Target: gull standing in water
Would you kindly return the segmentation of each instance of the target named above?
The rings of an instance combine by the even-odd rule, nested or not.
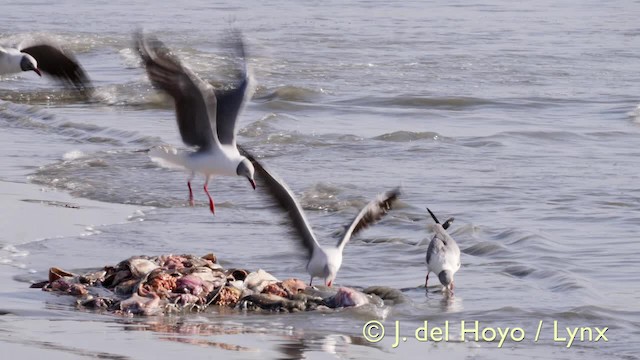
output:
[[[33,71],[40,76],[44,73],[72,86],[76,89],[84,92],[90,90],[90,81],[83,69],[72,54],[59,46],[48,40],[46,41],[42,41],[28,45],[21,45],[16,48],[6,47],[0,47],[0,75],[11,74],[29,71]]]
[[[188,180],[190,206],[194,204],[191,182],[197,172],[205,176],[204,190],[208,197],[211,212],[215,214],[215,206],[208,189],[208,183],[212,176],[218,175],[246,177],[255,191],[254,168],[250,161],[239,153],[236,142],[237,131],[236,126],[238,118],[246,99],[250,98],[253,91],[252,83],[245,59],[244,45],[239,32],[234,32],[235,49],[244,62],[241,77],[232,89],[215,92],[212,86],[200,78],[173,55],[164,44],[155,38],[149,38],[138,32],[135,36],[135,43],[152,84],[175,99],[176,117],[181,137],[185,145],[197,147],[196,152],[176,153],[156,148],[150,151],[150,157],[159,159],[162,164],[176,165],[192,172]]]
[[[441,224],[433,213],[427,208],[429,213],[435,222],[435,234],[428,247],[426,257],[426,261],[428,269],[425,281],[425,287],[426,289],[430,271],[436,273],[442,285],[453,293],[454,285],[453,279],[454,275],[459,269],[461,265],[460,260],[460,251],[456,242],[446,231],[455,218],[450,218]]]
[[[366,205],[357,215],[346,230],[343,236],[335,246],[325,247],[320,246],[306,218],[300,205],[296,200],[292,192],[282,180],[278,179],[276,175],[267,170],[250,154],[246,150],[240,149],[253,164],[257,173],[264,180],[267,191],[283,209],[287,211],[299,236],[303,246],[307,252],[308,263],[306,268],[311,277],[309,285],[311,286],[314,277],[324,278],[326,286],[331,286],[342,263],[342,255],[344,247],[350,239],[360,231],[380,220],[392,207],[400,195],[400,189],[396,188],[381,195]]]

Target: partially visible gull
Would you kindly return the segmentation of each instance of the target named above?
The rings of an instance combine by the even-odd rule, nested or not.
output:
[[[21,72],[32,71],[40,76],[44,73],[80,91],[84,92],[90,90],[91,86],[91,82],[82,67],[71,53],[51,41],[41,41],[27,45],[21,45],[16,48],[4,47],[0,47],[0,75],[12,74]]]

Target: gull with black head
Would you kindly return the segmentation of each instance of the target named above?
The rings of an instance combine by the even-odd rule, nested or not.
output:
[[[39,77],[44,73],[74,88],[79,91],[85,92],[90,90],[91,86],[91,82],[82,67],[71,53],[48,39],[32,43],[25,42],[17,47],[0,47],[0,75],[5,75],[31,71],[35,72]]]
[[[456,242],[446,231],[454,220],[453,216],[441,224],[431,210],[427,208],[427,210],[435,222],[435,234],[428,247],[426,255],[427,273],[425,281],[425,287],[426,289],[430,271],[434,272],[438,277],[442,285],[452,293],[454,288],[454,275],[459,269],[461,265],[460,260],[460,250]]]
[[[323,278],[326,286],[331,286],[337,275],[342,263],[344,248],[348,241],[359,232],[380,220],[394,205],[400,195],[400,189],[396,188],[378,196],[362,208],[347,228],[342,237],[335,246],[324,247],[319,244],[308,222],[300,205],[287,185],[273,173],[268,170],[250,154],[241,148],[246,157],[252,162],[260,179],[264,181],[266,190],[282,209],[286,210],[301,241],[301,244],[306,251],[308,261],[306,269],[311,277],[310,287],[314,277]]]
[[[152,84],[172,97],[175,102],[176,119],[181,137],[185,144],[196,148],[195,152],[174,152],[159,148],[150,149],[150,156],[164,165],[182,167],[192,173],[187,182],[189,190],[189,204],[194,205],[191,182],[197,172],[205,176],[204,190],[208,197],[211,212],[215,214],[215,205],[207,187],[212,176],[239,176],[247,178],[251,185],[255,190],[254,168],[251,162],[239,153],[236,142],[237,130],[237,120],[246,100],[250,98],[254,88],[245,58],[245,50],[241,35],[236,31],[231,35],[234,48],[244,64],[241,71],[241,76],[231,89],[216,91],[211,85],[200,78],[174,55],[169,50],[164,44],[155,38],[146,36],[139,32],[135,36],[135,44]]]

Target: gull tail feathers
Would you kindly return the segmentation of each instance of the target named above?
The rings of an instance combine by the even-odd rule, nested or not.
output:
[[[185,164],[184,155],[179,152],[174,148],[166,146],[158,146],[150,149],[149,148],[148,155],[151,159],[151,160],[163,167],[174,169],[185,169]]]

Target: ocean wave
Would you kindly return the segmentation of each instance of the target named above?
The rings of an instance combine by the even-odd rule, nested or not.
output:
[[[71,104],[86,101],[86,96],[77,91],[67,89],[60,87],[54,87],[52,88],[28,89],[13,90],[11,89],[0,89],[0,99],[6,102],[10,102],[20,104],[31,104],[50,105]]]
[[[522,278],[527,276],[534,272],[535,270],[534,268],[524,265],[514,265],[504,268],[502,271],[507,274],[515,277]]]
[[[411,95],[404,95],[392,97],[363,97],[337,101],[336,103],[343,103],[362,106],[381,107],[413,108],[424,109],[436,109],[461,110],[490,105],[499,105],[500,103],[492,100],[472,97],[422,97]]]
[[[326,94],[325,90],[319,89],[320,90],[289,85],[285,85],[274,89],[259,89],[254,97],[254,101],[263,102],[277,101],[311,103],[314,102],[319,98]]]
[[[12,46],[17,46],[21,44],[37,44],[45,41],[50,43],[52,42],[75,54],[81,54],[90,52],[97,48],[116,46],[130,46],[126,38],[118,38],[102,35],[104,34],[92,34],[81,32],[65,33],[67,34],[46,32],[29,32],[25,33],[12,34],[0,37],[0,43]]]
[[[501,132],[487,137],[484,139],[501,138],[499,139],[508,138],[523,138],[537,140],[564,141],[570,140],[573,141],[585,140],[585,135],[576,132],[566,131],[537,131],[511,131]]]
[[[184,200],[158,195],[157,191],[144,191],[144,179],[155,176],[159,167],[151,162],[146,153],[134,150],[115,151],[101,152],[68,157],[58,162],[42,166],[29,176],[29,180],[33,183],[67,191],[76,196],[106,202],[126,204],[145,205],[159,207],[169,207],[184,204]],[[159,188],[158,192],[164,190]]]
[[[338,196],[343,190],[334,185],[326,183],[316,183],[310,188],[304,191],[300,196],[300,202],[305,209],[321,210],[326,211],[335,211],[346,208],[347,201],[338,199]]]
[[[479,256],[483,256],[496,254],[501,253],[507,253],[508,249],[505,246],[495,242],[484,241],[479,243],[475,244],[460,250],[464,253],[468,255]]]
[[[150,146],[159,142],[159,138],[142,135],[138,132],[122,130],[91,124],[68,121],[62,118],[59,118],[43,109],[33,106],[21,104],[16,104],[4,101],[0,101],[0,127],[28,129],[48,134],[55,134],[66,138],[70,141],[75,143],[100,144],[106,144],[114,146],[121,146],[124,144],[133,144],[137,145]]]
[[[435,132],[422,132],[400,131],[394,131],[396,132],[387,133],[374,137],[373,139],[377,140],[395,142],[408,142],[424,140],[443,141],[452,141],[452,139],[443,136]]]

